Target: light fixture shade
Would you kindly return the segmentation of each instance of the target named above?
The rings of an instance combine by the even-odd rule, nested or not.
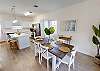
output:
[[[13,23],[17,23],[19,21],[16,19],[11,22]]]
[[[27,12],[23,14],[26,16],[32,15],[32,12]]]

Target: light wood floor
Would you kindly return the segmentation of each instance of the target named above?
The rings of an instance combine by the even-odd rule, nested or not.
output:
[[[38,58],[36,57],[34,57],[34,48],[33,44],[31,43],[32,46],[29,48],[28,48],[21,50],[11,49],[7,43],[3,43],[1,44],[0,45],[0,71],[46,71],[46,64],[45,59],[40,66],[39,62],[38,64]],[[100,71],[100,66],[96,64],[93,62],[93,58],[91,57],[78,52],[76,56],[75,65],[75,70],[70,70],[73,71]],[[67,71],[67,65],[63,64],[61,64],[59,69],[55,70],[58,71]],[[50,69],[51,71],[51,66]]]

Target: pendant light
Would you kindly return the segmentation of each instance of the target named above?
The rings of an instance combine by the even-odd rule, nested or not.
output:
[[[36,8],[39,7],[38,3],[39,5],[39,1],[38,0],[34,0],[33,3],[34,3],[33,6],[34,7]]]
[[[13,19],[12,23],[17,23],[18,21],[16,18],[15,10],[16,6],[12,6],[11,10]]]
[[[19,31],[17,30],[21,29],[22,29],[22,27],[19,21],[17,20],[15,12],[16,6],[14,6],[16,5],[12,6],[11,10],[12,14],[12,29],[16,29],[17,31],[18,33]]]

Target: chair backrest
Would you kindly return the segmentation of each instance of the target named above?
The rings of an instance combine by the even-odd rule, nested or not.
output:
[[[69,64],[72,64],[74,62],[76,53],[76,50],[74,50],[71,52],[71,56],[70,59]]]
[[[48,47],[41,45],[40,46],[41,50],[41,54],[45,54],[46,57],[48,57]]]
[[[43,52],[44,50],[47,51],[48,49],[49,48],[40,44],[41,51]]]
[[[35,50],[39,52],[40,50],[40,44],[37,42],[33,41],[34,43]]]
[[[7,38],[10,39],[11,39],[12,36],[11,35],[15,34],[13,33],[7,33]]]

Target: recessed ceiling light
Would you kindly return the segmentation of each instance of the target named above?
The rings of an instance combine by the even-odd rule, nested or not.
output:
[[[31,13],[33,12],[28,12]]]
[[[40,7],[38,5],[34,5],[34,7]]]
[[[32,12],[27,12],[23,14],[26,16],[28,16],[32,14]]]

